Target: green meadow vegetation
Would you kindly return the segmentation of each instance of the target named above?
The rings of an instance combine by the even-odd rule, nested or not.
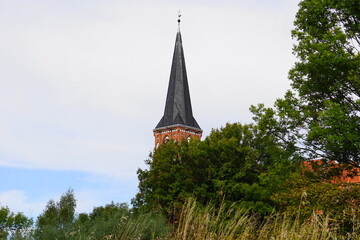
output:
[[[248,124],[228,123],[223,127],[214,130],[203,140],[192,139],[181,143],[169,142],[154,150],[146,161],[148,169],[138,169],[139,188],[131,207],[123,203],[111,203],[105,206],[95,207],[91,213],[76,213],[76,203],[75,194],[71,189],[62,195],[59,201],[50,200],[40,216],[33,220],[20,213],[14,213],[6,207],[0,207],[0,239],[160,239],[230,239],[317,239],[360,239],[360,184],[329,181],[345,171],[351,176],[360,172],[360,4],[359,0],[300,0],[292,34],[295,41],[293,51],[298,60],[288,74],[292,88],[270,108],[261,104],[250,107],[254,121]],[[321,167],[310,170],[303,162],[314,159],[321,159]]]
[[[1,239],[52,239],[65,240],[115,239],[138,239],[179,240],[192,239],[196,240],[225,239],[249,240],[288,239],[314,240],[337,239],[360,239],[360,221],[358,209],[350,211],[348,216],[340,216],[336,219],[329,214],[325,215],[314,210],[305,215],[301,210],[302,203],[308,201],[303,198],[296,212],[288,211],[274,211],[266,215],[244,210],[234,205],[227,206],[224,202],[217,206],[211,203],[204,205],[191,198],[187,199],[181,207],[177,221],[169,222],[165,215],[155,211],[149,212],[135,212],[125,204],[109,204],[103,207],[97,207],[90,213],[74,214],[76,203],[73,192],[69,190],[61,198],[59,202],[50,201],[42,214],[38,218],[34,227],[31,221],[23,217],[9,225],[1,225]]]

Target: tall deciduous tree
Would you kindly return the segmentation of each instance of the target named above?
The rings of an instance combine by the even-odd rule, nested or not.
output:
[[[49,201],[43,213],[37,219],[35,235],[36,239],[66,239],[66,234],[73,228],[73,224],[75,219],[75,215],[76,201],[73,190],[69,189],[68,191],[61,196],[60,201],[56,202],[52,200]]]
[[[299,10],[296,15],[295,28],[292,32],[292,36],[297,42],[293,50],[298,59],[289,74],[293,89],[286,94],[284,99],[279,99],[276,103],[272,113],[272,120],[276,122],[274,132],[282,141],[296,143],[298,150],[303,152],[304,156],[311,158],[319,157],[349,164],[356,167],[360,167],[360,56],[359,52],[360,46],[360,2],[356,0],[302,0],[299,4]],[[252,109],[256,112],[255,120],[259,121],[264,116],[268,115],[270,110],[260,106]]]
[[[295,154],[292,148],[284,148],[266,129],[256,125],[243,125],[237,123],[229,124],[218,130],[214,130],[203,142],[193,138],[190,142],[184,141],[180,144],[170,142],[159,147],[146,162],[150,168],[146,170],[138,169],[139,185],[139,192],[133,202],[136,207],[163,208],[170,216],[176,206],[181,205],[189,196],[194,196],[202,203],[211,202],[220,205],[221,200],[231,204],[235,204],[244,209],[264,213],[270,212],[275,205],[270,198],[271,194],[277,189],[293,170]]]

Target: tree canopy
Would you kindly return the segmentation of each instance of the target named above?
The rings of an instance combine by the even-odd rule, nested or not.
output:
[[[351,165],[353,167],[360,167],[360,56],[359,52],[360,46],[360,2],[356,0],[304,0],[299,3],[299,10],[296,15],[292,35],[296,42],[293,51],[298,60],[290,71],[289,76],[293,89],[287,93],[283,99],[278,99],[275,104],[274,109],[267,109],[261,105],[252,109],[256,112],[255,120],[262,121],[271,119],[274,133],[278,138],[285,142],[294,144],[303,155],[309,159],[320,158],[327,160],[333,160]]]
[[[27,218],[23,213],[12,213],[8,207],[0,207],[0,239],[22,239],[22,237],[26,235],[28,230],[31,226],[33,224],[32,219]]]
[[[263,128],[257,125],[236,123],[228,124],[223,128],[213,130],[203,142],[193,138],[190,142],[184,141],[180,144],[173,142],[161,145],[150,157],[146,162],[149,166],[148,170],[138,170],[139,182],[139,192],[133,202],[136,207],[147,207],[155,209],[160,206],[170,215],[176,210],[176,206],[181,205],[189,196],[196,196],[199,202],[206,203],[211,202],[218,205],[223,201],[234,204],[244,209],[262,213],[271,212],[276,205],[270,198],[271,194],[279,187],[296,166],[293,148],[285,148]]]
[[[360,166],[360,57],[359,53],[360,45],[360,2],[355,0],[345,0],[341,1],[331,0],[320,1],[304,0],[299,4],[300,8],[296,16],[295,27],[292,33],[298,44],[294,47],[294,51],[299,60],[290,72],[290,77],[294,90],[296,90],[303,101],[303,108],[306,109],[309,125],[309,131],[307,137],[307,144],[314,151],[318,149],[328,157],[338,161],[350,163],[356,166]]]
[[[35,235],[36,239],[67,239],[67,233],[73,229],[73,225],[75,217],[76,201],[73,190],[69,189],[68,191],[61,196],[60,201],[56,202],[54,200],[50,200],[47,204],[45,209],[43,213],[37,218]]]

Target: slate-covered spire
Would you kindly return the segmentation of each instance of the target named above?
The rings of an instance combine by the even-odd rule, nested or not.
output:
[[[180,125],[201,130],[200,127],[193,116],[190,98],[188,82],[185,64],[185,61],[182,43],[181,33],[179,27],[176,37],[175,47],[173,57],[166,102],[165,107],[164,115],[158,124],[155,129],[164,128],[169,126]],[[180,23],[180,18],[177,22]]]

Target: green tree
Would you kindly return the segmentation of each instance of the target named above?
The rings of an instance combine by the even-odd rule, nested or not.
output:
[[[33,223],[32,219],[27,218],[23,213],[12,213],[8,207],[0,207],[0,239],[25,239],[29,234],[31,232],[30,227],[31,227]]]
[[[127,204],[123,203],[113,203],[98,207],[95,207],[91,213],[85,213],[75,214],[76,202],[73,190],[69,189],[66,193],[63,194],[58,202],[51,200],[47,203],[46,207],[43,213],[38,217],[34,231],[29,239],[44,240],[53,239],[62,240],[95,239],[114,239],[119,240],[124,239],[131,239],[148,240],[157,239],[168,234],[170,230],[169,226],[166,224],[165,219],[161,214],[145,213],[142,212],[138,215],[134,214]]]
[[[95,207],[92,212],[88,214],[84,213],[79,214],[78,218],[76,220],[74,225],[75,225],[79,233],[84,234],[91,235],[95,239],[101,239],[106,236],[115,233],[117,228],[119,224],[124,222],[126,220],[131,216],[131,212],[127,204],[118,204],[112,203],[105,206]]]
[[[309,159],[320,158],[327,160],[335,160],[339,162],[348,164],[348,167],[360,168],[360,56],[359,52],[360,46],[360,2],[356,0],[302,0],[299,4],[299,10],[296,16],[295,27],[291,34],[296,41],[293,51],[298,60],[288,74],[292,84],[292,90],[286,93],[285,97],[276,101],[274,109],[266,108],[262,105],[251,108],[255,114],[254,118],[256,122],[262,121],[264,125],[268,124],[269,128],[280,141],[297,147],[297,151]]]
[[[338,161],[350,163],[355,166],[360,166],[360,59],[359,51],[360,47],[360,2],[356,0],[323,0],[319,1],[305,0],[299,3],[300,8],[296,16],[295,25],[292,36],[299,42],[294,48],[295,54],[300,60],[290,72],[290,77],[292,85],[304,102],[304,109],[306,106],[307,118],[309,125],[309,132],[307,136],[307,146],[315,152],[319,150],[328,157]]]
[[[44,211],[38,218],[36,224],[35,239],[67,239],[66,235],[73,229],[73,224],[75,219],[75,215],[76,201],[73,190],[69,189],[67,192],[62,195],[59,202],[57,202],[50,200],[47,204]]]
[[[150,166],[150,170],[138,170],[139,186],[139,192],[133,202],[134,206],[143,208],[143,211],[147,211],[155,209],[161,205],[167,214],[171,214],[173,212],[173,208],[182,204],[183,199],[192,195],[193,191],[195,191],[195,181],[197,181],[207,172],[205,171],[196,177],[192,173],[193,170],[197,171],[198,166],[193,167],[197,162],[190,162],[188,149],[190,144],[184,142],[180,145],[173,142],[170,142],[165,145],[161,145],[154,153],[150,154],[150,159],[146,160],[146,164]],[[205,178],[203,182],[199,185],[207,183]],[[193,182],[193,177],[197,178]]]
[[[139,186],[139,192],[133,201],[134,207],[155,209],[161,207],[169,216],[180,207],[189,196],[194,196],[203,204],[210,202],[217,205],[224,201],[228,204],[235,204],[244,209],[262,213],[270,213],[275,205],[270,199],[271,195],[291,173],[297,167],[292,147],[285,148],[275,140],[267,130],[259,125],[234,123],[213,131],[203,142],[193,138],[190,142],[184,141],[180,144],[172,142],[161,145],[150,157],[146,162],[150,169],[138,170]]]

